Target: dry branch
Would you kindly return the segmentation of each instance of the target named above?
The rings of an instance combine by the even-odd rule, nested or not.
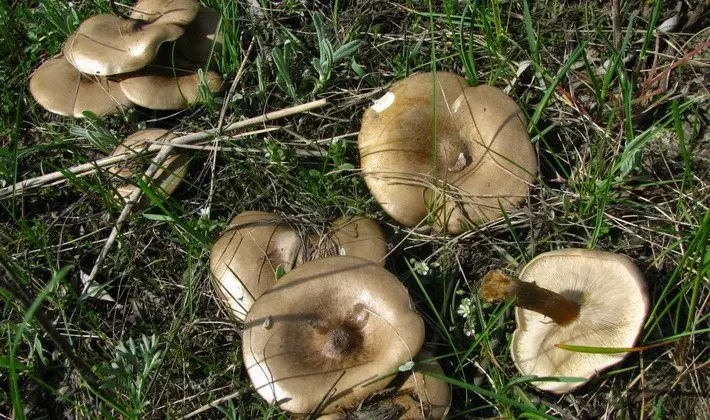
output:
[[[152,145],[143,152],[131,152],[98,160],[68,168],[64,171],[58,171],[21,181],[11,186],[0,189],[0,200],[14,197],[28,189],[41,187],[59,181],[65,180],[65,173],[80,175],[98,171],[100,168],[109,166],[141,156],[160,151],[163,145]],[[325,99],[304,104],[276,111],[242,121],[235,122],[222,129],[222,133],[236,130],[304,112],[310,111],[324,106],[328,103]],[[172,145],[189,144],[205,140],[220,133],[217,129],[212,129],[201,132],[189,134],[171,140]]]

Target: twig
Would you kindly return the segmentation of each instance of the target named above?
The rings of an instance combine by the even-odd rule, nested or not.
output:
[[[620,0],[612,0],[612,25],[613,33],[614,47],[617,52],[620,50],[622,37],[621,34],[621,23]]]
[[[130,152],[101,159],[37,177],[28,179],[4,188],[0,189],[0,200],[12,197],[23,192],[27,189],[39,187],[61,180],[65,180],[65,173],[76,175],[99,171],[100,168],[109,166],[141,156],[159,151],[163,146],[154,145],[141,152]],[[233,123],[223,129],[222,132],[229,132],[281,118],[323,107],[328,104],[326,100],[320,100],[276,111],[246,120]],[[175,138],[170,142],[176,145],[183,144],[189,144],[208,139],[218,133],[216,129],[212,129],[201,132],[190,134]]]

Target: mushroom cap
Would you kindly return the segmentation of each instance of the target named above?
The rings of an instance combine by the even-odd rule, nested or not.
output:
[[[433,101],[433,79],[431,73],[424,73],[404,79],[394,85],[390,91],[365,112],[358,139],[363,175],[372,195],[394,219],[407,226],[415,226],[430,216],[434,216],[434,228],[457,234],[464,230],[464,224],[491,219],[501,215],[500,207],[507,208],[518,203],[527,196],[528,185],[536,175],[536,154],[527,134],[525,118],[517,104],[498,89],[490,86],[467,87],[465,79],[450,73],[437,73],[436,106]],[[435,115],[436,119],[436,143],[433,139]]]
[[[442,170],[450,166],[449,161],[455,162],[456,156],[449,156],[450,143],[460,142],[450,109],[454,101],[468,85],[465,79],[452,73],[437,72],[434,80],[432,73],[422,73],[408,77],[395,83],[389,91],[364,113],[358,139],[358,143],[364,179],[371,193],[389,215],[406,226],[415,226],[427,217],[429,210],[425,201],[425,191]],[[437,145],[433,144],[432,138],[434,127],[434,110],[437,116]],[[432,104],[433,92],[436,92],[436,108]],[[436,163],[432,157],[435,146],[437,154]],[[431,173],[435,163],[437,169]]]
[[[398,388],[396,396],[392,399],[392,403],[404,407],[406,411],[400,418],[410,420],[424,419],[431,420],[440,420],[446,417],[451,403],[451,386],[443,380],[429,375],[431,373],[442,376],[447,376],[440,364],[429,351],[422,350],[417,356],[415,368],[409,375],[405,382]]]
[[[254,303],[245,320],[243,336],[243,360],[254,387],[263,398],[293,413],[306,414],[318,407],[325,413],[342,410],[349,407],[372,392],[385,387],[388,383],[382,377],[396,371],[404,363],[412,359],[421,347],[424,336],[424,326],[422,318],[414,312],[407,290],[395,276],[371,262],[357,257],[336,256],[317,259],[303,264],[286,274]]]
[[[232,219],[226,232],[221,235],[212,247],[210,255],[210,264],[212,283],[219,300],[233,318],[242,322],[254,301],[276,282],[275,271],[280,265],[287,272],[303,261],[303,242],[297,231],[292,228],[284,219],[276,214],[258,211],[245,211]]]
[[[377,221],[361,216],[346,216],[335,220],[331,224],[329,230],[322,234],[316,233],[309,235],[309,260],[326,256],[346,255],[363,258],[384,267],[389,250],[386,238],[383,230]]]
[[[383,229],[377,221],[369,218],[358,216],[346,216],[333,221],[331,231],[332,239],[340,249],[339,254],[363,258],[376,263],[384,268],[386,257],[389,251],[387,241]]]
[[[540,254],[526,265],[520,274],[520,279],[557,293],[580,304],[580,312],[577,319],[565,326],[560,326],[538,313],[516,307],[517,328],[512,337],[511,354],[516,367],[524,375],[535,375],[543,377],[577,377],[590,379],[600,371],[621,361],[627,353],[599,354],[575,352],[557,348],[554,344],[564,344],[599,347],[633,347],[644,323],[649,305],[645,282],[639,269],[625,256],[608,252],[583,249],[565,249]],[[543,390],[556,393],[563,393],[571,391],[585,383],[585,381],[572,383],[560,382],[534,382],[535,386]]]
[[[221,52],[221,47],[223,40],[223,31],[219,31],[219,26],[222,16],[220,12],[214,9],[206,7],[200,7],[199,11],[196,17],[185,29],[185,34],[175,41],[175,48],[187,59],[195,63],[199,63],[198,68],[208,61],[212,52],[217,53]]]
[[[130,18],[146,22],[159,22],[162,24],[171,24],[183,26],[187,25],[195,20],[201,8],[197,0],[138,0],[131,8]]]
[[[186,154],[178,153],[169,156],[155,174],[152,179],[157,188],[155,192],[161,199],[173,193],[184,178],[189,166],[189,158]],[[164,129],[145,129],[134,133],[128,137],[112,152],[111,157],[131,151],[142,151],[151,145],[155,141],[168,142],[178,136]],[[121,165],[112,166],[108,170],[111,174],[129,181],[135,177],[140,169],[140,160],[130,160]],[[119,195],[125,200],[138,186],[131,184],[125,184],[116,188]],[[139,208],[144,208],[154,204],[150,197],[143,195],[135,206]]]
[[[434,356],[426,350],[422,350],[415,359],[416,364],[414,369],[397,375],[384,391],[379,391],[358,404],[356,409],[345,412],[327,414],[318,418],[318,420],[341,420],[353,418],[382,418],[406,420],[442,420],[448,413],[451,402],[451,386],[445,381],[428,374],[434,374],[442,376],[447,376],[438,361],[434,360]]]
[[[452,191],[428,190],[428,200],[437,211],[436,225],[440,228],[446,226],[448,231],[459,234],[462,230],[462,223],[484,221],[499,218],[502,214],[501,208],[506,210],[517,205],[527,198],[529,187],[537,175],[537,159],[535,150],[528,136],[526,118],[516,103],[499,89],[488,85],[467,88],[454,102],[451,109],[460,135],[469,142],[460,152],[464,154],[465,164],[460,170],[448,171],[444,176]]]
[[[64,55],[69,62],[81,72],[86,74],[107,75],[112,75],[134,71],[142,68],[154,60],[162,43],[175,40],[183,34],[184,30],[181,26],[169,23],[162,23],[160,19],[150,23],[137,20],[128,20],[117,16],[106,14],[100,14],[85,20],[79,27],[67,40],[63,48]]]
[[[121,78],[120,87],[126,97],[133,101],[136,105],[155,110],[174,110],[183,109],[201,100],[199,93],[200,76],[197,72],[174,69],[169,65],[155,64],[144,68]],[[223,77],[214,71],[207,71],[204,76],[206,85],[211,92],[218,92],[223,83]]]
[[[40,105],[49,111],[58,114],[78,118],[84,118],[83,111],[88,110],[100,116],[120,113],[123,108],[135,105],[123,94],[118,83],[104,77],[83,75],[61,56],[57,56],[46,61],[31,75],[29,86],[31,94]]]

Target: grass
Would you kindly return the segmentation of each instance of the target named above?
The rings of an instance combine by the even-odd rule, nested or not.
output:
[[[0,311],[0,412],[19,418],[60,416],[173,418],[193,413],[204,418],[287,418],[253,393],[242,366],[239,329],[218,306],[208,280],[208,248],[233,216],[244,210],[272,210],[303,226],[318,227],[341,215],[361,214],[375,218],[387,227],[394,248],[387,267],[406,284],[427,326],[427,342],[443,366],[453,390],[452,418],[488,417],[523,418],[706,418],[709,411],[710,285],[710,140],[707,129],[708,11],[691,24],[703,1],[683,3],[679,26],[664,34],[655,29],[674,15],[675,2],[622,2],[619,33],[614,34],[610,4],[553,0],[537,2],[463,1],[389,3],[351,0],[305,2],[285,0],[265,12],[256,12],[251,1],[204,0],[223,13],[224,45],[216,64],[230,85],[243,61],[244,71],[228,108],[226,123],[326,97],[329,107],[263,124],[270,130],[238,138],[227,136],[207,143],[214,149],[192,152],[189,180],[174,196],[131,216],[100,270],[93,294],[82,293],[83,282],[122,209],[107,175],[71,176],[58,185],[32,190],[0,202]],[[541,171],[525,205],[456,237],[400,227],[381,210],[359,176],[356,137],[362,112],[389,84],[416,71],[454,71],[474,83],[504,87],[528,115],[530,135],[538,150]],[[544,251],[566,247],[589,247],[630,255],[645,274],[652,306],[636,351],[577,392],[561,398],[538,391],[512,367],[508,347],[514,324],[509,305],[483,305],[475,294],[480,279],[490,268],[516,269]],[[49,115],[33,101],[27,87],[28,77],[41,61],[60,51],[63,40],[84,18],[111,10],[108,2],[43,0],[0,5],[0,86],[0,187],[103,157],[115,142],[142,127],[163,127],[187,134],[217,127],[226,90],[214,97],[214,105],[173,114],[136,110],[117,117],[77,120]]]

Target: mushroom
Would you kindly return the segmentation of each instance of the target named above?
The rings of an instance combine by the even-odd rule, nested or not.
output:
[[[580,249],[565,249],[541,254],[528,263],[522,270],[518,279],[499,272],[491,272],[485,276],[479,294],[486,302],[514,298],[517,328],[512,337],[511,356],[521,374],[545,377],[577,377],[585,380],[575,383],[550,381],[534,382],[535,387],[554,393],[569,392],[584,384],[600,371],[621,361],[627,353],[623,352],[610,354],[573,352],[556,347],[557,344],[599,347],[630,348],[634,345],[643,325],[649,305],[644,279],[636,266],[625,256],[608,252]]]
[[[358,404],[356,409],[338,413],[332,413],[319,417],[319,420],[341,420],[353,418],[382,418],[404,420],[440,420],[445,418],[449,410],[451,402],[451,391],[450,386],[446,381],[430,375],[446,376],[441,366],[431,353],[422,349],[415,359],[416,364],[414,369],[398,374],[385,390],[374,393]]]
[[[160,199],[164,198],[173,193],[184,178],[189,166],[189,159],[187,155],[181,154],[173,154],[168,157],[152,178],[152,183],[158,187],[154,191],[154,196]],[[138,152],[144,150],[157,141],[168,142],[177,136],[165,129],[147,129],[136,132],[129,136],[112,152],[111,157],[132,151]],[[130,161],[123,165],[110,167],[108,172],[119,178],[131,182],[132,178],[140,174],[137,161]],[[133,183],[117,186],[117,191],[121,198],[126,199],[138,187]],[[149,197],[144,195],[135,206],[142,209],[156,203]]]
[[[501,216],[501,208],[507,209],[517,204],[527,196],[528,186],[536,175],[536,154],[527,134],[525,118],[517,104],[498,89],[490,86],[467,87],[464,79],[450,73],[424,73],[407,78],[397,83],[364,114],[358,141],[364,178],[373,196],[394,219],[407,226],[412,227],[433,218],[434,228],[456,234],[461,233],[469,224],[492,219]]]
[[[246,211],[233,218],[226,232],[219,237],[212,247],[210,255],[210,267],[213,286],[221,303],[225,306],[231,316],[243,322],[247,312],[257,298],[276,282],[276,270],[281,266],[286,273],[303,261],[303,242],[299,234],[281,217],[275,214],[258,211]]]
[[[139,0],[133,7],[129,19],[107,14],[96,15],[84,21],[79,27],[66,41],[63,50],[68,61],[82,73],[101,75],[112,75],[130,72],[143,68],[155,59],[159,48],[163,43],[177,40],[186,31],[183,27],[195,19],[201,6],[196,0]]]
[[[30,79],[29,87],[31,93],[37,102],[48,111],[61,115],[79,118],[84,118],[83,111],[90,111],[100,116],[119,113],[125,107],[133,106],[132,102],[124,95],[118,83],[104,77],[83,75],[61,56],[57,56],[48,60],[34,72]]]
[[[356,257],[336,256],[321,258],[305,263],[286,274],[254,303],[245,320],[243,336],[243,358],[246,369],[257,392],[269,402],[276,403],[284,410],[299,414],[307,414],[313,412],[330,413],[344,410],[374,391],[384,388],[387,384],[382,378],[396,371],[419,351],[424,337],[424,326],[422,318],[414,312],[407,290],[395,276],[372,262]]]
[[[200,76],[197,72],[174,69],[170,64],[162,65],[158,63],[147,67],[129,75],[124,76],[120,82],[120,87],[125,96],[140,106],[155,110],[176,110],[183,109],[202,100],[199,93]],[[204,82],[208,90],[214,93],[220,90],[223,83],[222,76],[213,71],[206,71],[204,75]]]
[[[310,234],[310,259],[333,255],[345,255],[363,258],[383,266],[389,251],[384,232],[379,224],[374,220],[359,216],[346,216],[335,220],[331,223],[330,230],[324,234]]]
[[[82,73],[106,76],[130,72],[143,68],[155,58],[159,48],[163,43],[176,40],[183,34],[184,28],[174,24],[150,23],[134,20],[127,20],[117,16],[106,14],[100,14],[85,20],[73,34],[66,41],[63,50],[66,59]]]

